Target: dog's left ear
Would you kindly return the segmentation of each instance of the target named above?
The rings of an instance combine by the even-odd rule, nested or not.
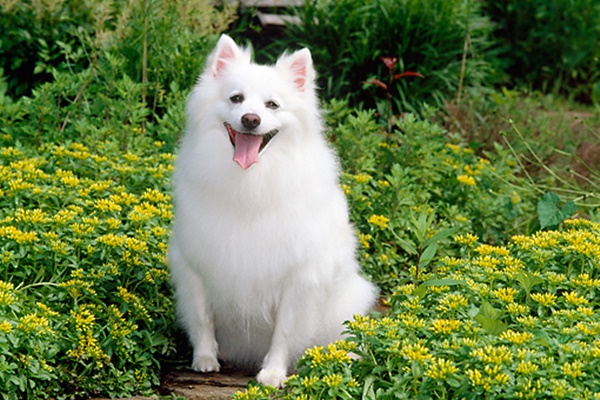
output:
[[[292,80],[299,91],[303,92],[307,91],[313,87],[316,73],[313,67],[312,58],[310,52],[306,47],[289,55],[285,54],[279,58],[276,64],[277,68],[285,72],[291,76]]]

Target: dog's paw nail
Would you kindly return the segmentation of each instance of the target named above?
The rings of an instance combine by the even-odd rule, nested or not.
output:
[[[269,385],[277,388],[282,387],[287,378],[285,370],[277,369],[262,369],[258,374],[256,379],[260,383],[265,385]]]
[[[200,356],[194,358],[192,365],[192,369],[196,371],[205,373],[210,372],[220,372],[220,365],[216,358],[212,356]]]

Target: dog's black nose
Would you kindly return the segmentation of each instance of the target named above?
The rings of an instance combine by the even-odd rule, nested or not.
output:
[[[241,120],[244,127],[248,129],[254,129],[261,124],[261,120],[258,114],[248,113],[242,116]]]

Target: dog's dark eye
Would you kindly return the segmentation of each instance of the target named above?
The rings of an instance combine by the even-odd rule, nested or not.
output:
[[[238,104],[243,102],[244,100],[244,96],[241,94],[234,94],[236,95],[232,95],[229,99],[232,103]]]
[[[280,107],[278,103],[272,100],[265,102],[265,106],[270,109],[272,109],[274,110],[279,108]]]

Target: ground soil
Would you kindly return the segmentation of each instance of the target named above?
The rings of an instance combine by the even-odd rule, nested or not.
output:
[[[254,372],[237,369],[230,367],[225,367],[221,372],[217,373],[202,374],[191,371],[172,371],[165,376],[159,391],[163,395],[171,395],[182,396],[189,400],[230,400],[237,391],[245,389],[249,381],[254,378]]]

